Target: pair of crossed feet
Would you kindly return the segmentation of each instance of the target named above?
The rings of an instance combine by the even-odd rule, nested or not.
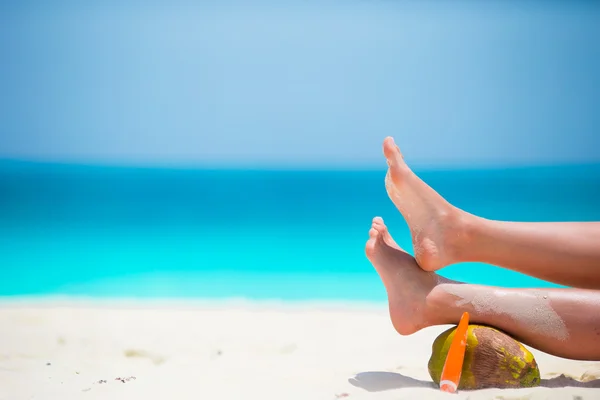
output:
[[[433,272],[443,267],[460,261],[460,241],[463,236],[467,214],[450,204],[411,171],[405,162],[399,149],[391,137],[384,139],[383,150],[389,166],[385,181],[387,193],[392,201],[404,217],[410,228],[415,254],[414,258],[399,247],[388,232],[383,220],[379,217],[374,218],[365,250],[368,258],[377,271],[387,291],[390,315],[394,327],[401,335],[409,335],[423,328],[434,324],[433,310],[431,306],[433,291],[436,286],[449,281]]]

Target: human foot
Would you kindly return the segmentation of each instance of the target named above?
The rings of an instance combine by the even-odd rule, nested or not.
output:
[[[391,321],[395,329],[402,335],[409,335],[431,324],[426,303],[427,296],[436,285],[445,280],[432,272],[427,272],[420,269],[414,258],[400,248],[393,240],[381,218],[374,218],[369,234],[369,239],[366,244],[366,255],[377,271],[387,291]]]
[[[389,137],[384,140],[383,149],[389,167],[385,180],[385,184],[388,195],[404,217],[410,228],[415,255],[418,265],[426,271],[434,271],[453,263],[458,262],[458,252],[460,240],[464,239],[463,224],[467,214],[451,205],[436,192],[412,172],[405,162],[399,148],[395,144],[393,138]]]

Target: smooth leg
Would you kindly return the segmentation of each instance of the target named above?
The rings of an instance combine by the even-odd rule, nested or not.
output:
[[[471,322],[497,327],[524,343],[550,354],[571,359],[588,360],[600,360],[600,291],[577,289],[509,289],[457,283],[439,284],[428,296],[428,305],[437,323],[456,324],[464,311],[469,311]]]
[[[456,252],[460,255],[459,261],[478,261],[500,266],[556,283],[581,288],[600,289],[600,223],[529,223],[494,221],[474,217],[469,224],[462,248]]]
[[[469,311],[472,323],[486,324],[501,329],[530,346],[551,354],[572,359],[589,360],[600,360],[600,291],[577,289],[509,289],[465,284],[448,280],[432,272],[422,270],[414,258],[399,248],[390,246],[391,237],[381,218],[376,218],[373,222],[366,248],[367,256],[378,272],[387,291],[392,324],[400,334],[407,335],[429,326],[444,324],[457,324],[463,311]]]
[[[392,138],[386,138],[383,148],[389,168],[386,178],[386,188],[389,196],[406,220],[411,230],[415,254],[418,264],[427,271],[434,271],[451,264],[462,262],[483,262],[503,267],[555,283],[583,288],[600,288],[600,223],[594,222],[570,223],[531,223],[492,221],[474,216],[451,205],[413,173],[407,165]]]

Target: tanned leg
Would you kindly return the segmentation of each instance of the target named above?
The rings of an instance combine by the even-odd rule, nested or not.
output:
[[[389,168],[386,178],[386,188],[390,198],[402,214],[410,227],[416,259],[421,268],[428,271],[434,271],[451,264],[462,262],[482,262],[499,266],[555,283],[582,288],[600,289],[600,222],[531,223],[494,221],[477,217],[453,206],[415,175],[406,164],[399,149],[391,138],[386,138],[383,147]]]
[[[414,258],[396,246],[392,245],[391,237],[381,218],[374,218],[366,248],[367,256],[380,275],[388,295],[390,316],[393,325],[400,334],[407,335],[429,326],[444,324],[457,324],[463,311],[469,311],[471,322],[494,326],[508,333],[522,342],[547,353],[567,358],[585,360],[600,360],[600,291],[577,289],[509,289],[465,284],[448,280],[434,273],[422,270]]]

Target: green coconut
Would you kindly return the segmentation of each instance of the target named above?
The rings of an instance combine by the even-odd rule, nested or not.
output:
[[[468,390],[488,388],[517,388],[538,386],[540,382],[540,373],[533,354],[520,343],[501,331],[490,327],[478,325],[469,325],[468,329],[467,342],[461,377],[458,388],[464,390]],[[456,330],[456,326],[447,330],[438,336],[432,346],[432,353],[428,366],[430,375],[434,382],[439,386],[442,370]]]

